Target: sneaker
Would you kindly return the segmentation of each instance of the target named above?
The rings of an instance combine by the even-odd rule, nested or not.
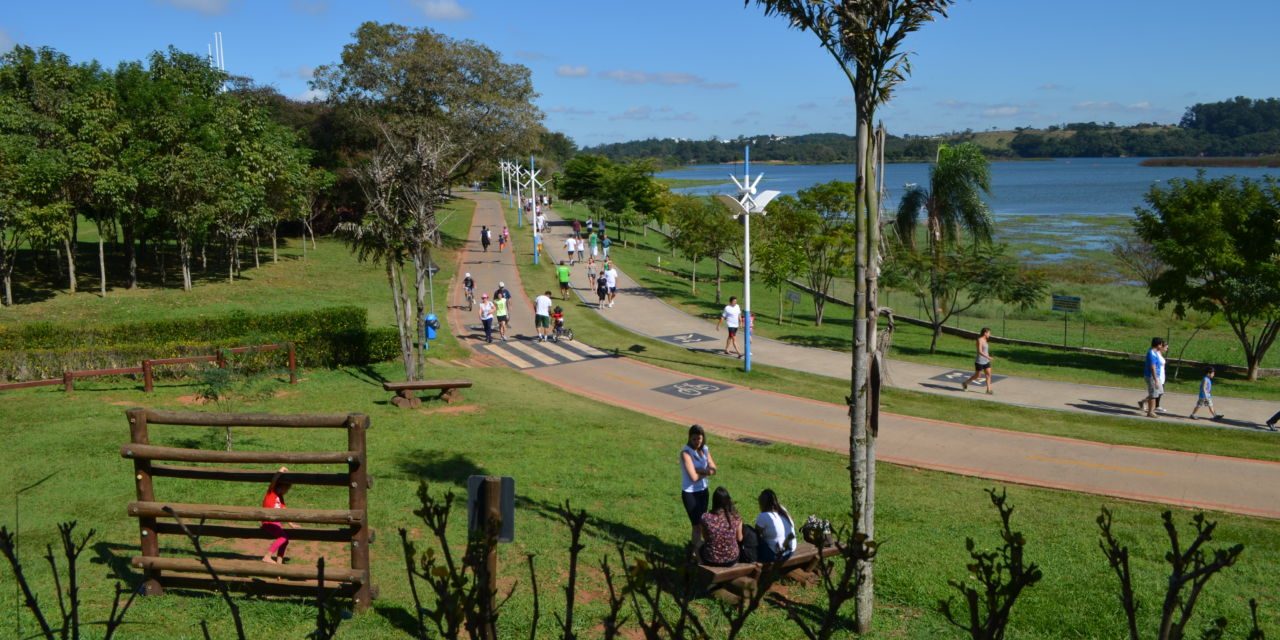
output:
[[[1145,399],[1137,402],[1137,408],[1141,410],[1145,409],[1145,405],[1146,401]]]
[[[1188,416],[1188,419],[1192,420],[1196,420],[1197,419],[1195,415],[1193,414]]]
[[[1158,406],[1155,410],[1156,413],[1165,414],[1169,412],[1165,409]]]
[[[1224,418],[1224,414],[1215,414],[1213,417],[1214,420],[1220,420]]]
[[[613,302],[610,302],[608,305],[609,308],[613,308],[614,305]]]
[[[968,381],[967,380],[963,382],[962,383],[962,392],[967,392],[968,385]]]

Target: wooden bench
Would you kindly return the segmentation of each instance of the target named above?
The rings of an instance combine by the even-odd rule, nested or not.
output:
[[[384,390],[395,392],[396,396],[392,398],[392,403],[401,408],[412,408],[420,406],[421,401],[414,392],[426,390],[441,390],[438,398],[450,403],[456,398],[460,398],[457,389],[468,388],[474,386],[471,380],[440,380],[393,382],[383,382]]]
[[[766,572],[775,571],[780,578],[797,570],[812,571],[820,560],[818,548],[813,544],[806,542],[799,542],[795,552],[783,561],[774,563],[739,563],[729,566],[715,566],[700,564],[698,570],[700,583],[710,592],[723,587],[728,587],[740,592],[755,585],[760,576]],[[839,550],[834,547],[823,547],[822,558],[828,558],[839,554]]]

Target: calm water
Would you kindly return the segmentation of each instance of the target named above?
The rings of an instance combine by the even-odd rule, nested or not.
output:
[[[1196,168],[1168,167],[1142,167],[1136,158],[1075,158],[1046,161],[996,162],[992,164],[992,196],[988,201],[997,215],[1110,214],[1127,214],[1144,203],[1143,197],[1153,184],[1162,184],[1172,178],[1194,178]],[[759,189],[773,189],[792,194],[807,187],[837,179],[853,181],[854,165],[776,165],[752,164],[752,175],[764,172]],[[725,184],[677,190],[689,193],[732,193],[735,188],[727,175],[732,172],[741,177],[743,167],[739,165],[703,165],[659,173],[660,177],[691,179],[723,179]],[[895,209],[906,183],[927,184],[928,165],[922,163],[888,164],[885,180],[888,197],[886,209]],[[1205,170],[1208,177],[1233,175],[1257,178],[1267,174],[1280,176],[1280,170],[1263,168],[1211,168]]]

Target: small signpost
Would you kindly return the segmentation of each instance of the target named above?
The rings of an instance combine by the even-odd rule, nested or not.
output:
[[[491,522],[496,520],[498,524],[497,542],[511,543],[514,539],[515,484],[513,477],[502,477],[473,475],[468,478],[467,495],[468,528],[471,533],[483,536]],[[477,576],[485,585],[484,595],[489,612],[494,611],[498,569],[496,544],[488,548],[482,565],[475,567]],[[491,623],[486,623],[481,630],[481,636],[486,640],[496,640],[496,630]]]
[[[1064,313],[1064,335],[1063,346],[1067,346],[1067,337],[1069,313],[1078,313],[1081,309],[1081,297],[1053,294],[1051,311]],[[1086,329],[1082,328],[1082,344],[1084,340]]]
[[[790,319],[791,323],[794,323],[794,315],[795,305],[801,302],[801,295],[799,291],[793,290],[786,290],[786,299],[790,304]]]

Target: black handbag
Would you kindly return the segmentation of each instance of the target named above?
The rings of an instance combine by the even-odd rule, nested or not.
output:
[[[743,563],[754,563],[758,561],[759,538],[755,527],[750,525],[743,525],[743,537],[740,546],[740,550],[738,562]]]

